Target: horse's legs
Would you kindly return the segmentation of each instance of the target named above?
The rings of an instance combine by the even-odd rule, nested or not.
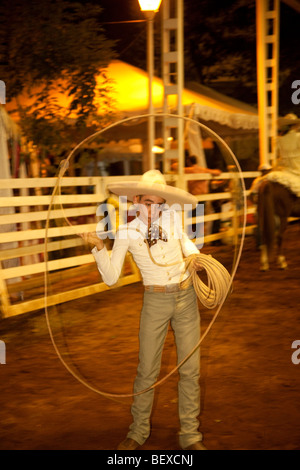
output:
[[[286,259],[284,255],[278,255],[277,259],[277,263],[281,270],[282,269],[286,269],[288,266],[287,261],[286,263]]]
[[[282,253],[282,247],[283,235],[287,227],[287,217],[281,217],[280,219],[280,223],[277,240],[278,253],[277,254],[277,263],[281,270],[282,269],[286,269],[288,265],[287,264],[285,257]]]
[[[269,270],[269,263],[268,259],[267,246],[265,245],[261,245],[260,248],[261,252],[260,261],[260,269],[261,271],[265,271]]]

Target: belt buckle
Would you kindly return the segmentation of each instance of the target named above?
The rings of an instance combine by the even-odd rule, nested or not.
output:
[[[170,284],[168,285],[167,283],[166,288],[166,293],[173,293],[178,291],[179,289],[179,284]]]

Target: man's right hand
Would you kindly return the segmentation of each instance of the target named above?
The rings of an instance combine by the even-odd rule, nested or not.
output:
[[[103,240],[98,237],[96,232],[88,232],[80,234],[81,237],[85,242],[94,246],[98,249],[98,251],[104,248],[104,244]]]

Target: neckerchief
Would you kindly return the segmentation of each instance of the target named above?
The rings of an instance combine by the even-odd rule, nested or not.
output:
[[[148,229],[146,236],[146,240],[150,248],[157,243],[158,240],[163,240],[161,241],[167,242],[168,240],[166,232],[158,225],[151,224]]]

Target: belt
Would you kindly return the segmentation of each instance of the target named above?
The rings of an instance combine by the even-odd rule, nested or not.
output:
[[[144,286],[145,291],[153,292],[170,293],[174,293],[183,290],[187,289],[192,283],[191,277],[188,277],[188,278],[180,283],[176,283],[164,285],[160,286],[161,285],[148,285]]]

